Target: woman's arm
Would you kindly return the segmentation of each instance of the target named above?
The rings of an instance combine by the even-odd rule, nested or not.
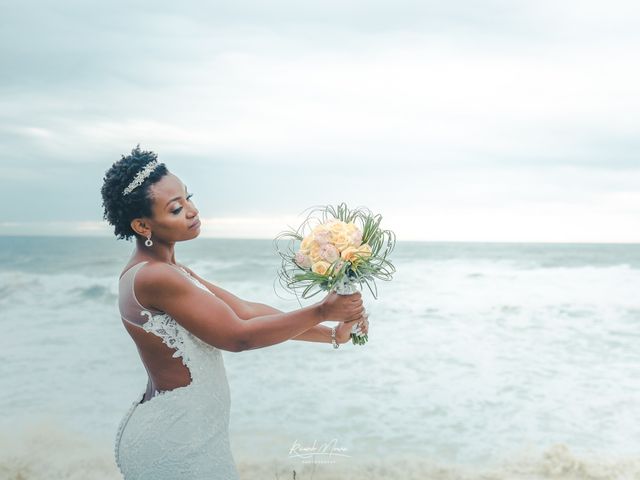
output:
[[[236,296],[230,292],[215,285],[200,277],[189,268],[183,265],[181,265],[195,278],[228,305],[237,315],[241,319],[246,320],[258,316],[266,315],[283,312],[273,307],[262,303],[246,301]],[[323,325],[317,325],[290,340],[296,340],[327,343],[331,343],[331,328]]]
[[[247,320],[257,316],[267,315],[277,313],[283,313],[282,311],[263,303],[246,301],[236,296],[230,292],[202,278],[186,266],[180,265],[205,286],[210,291],[218,297],[232,309],[240,319]],[[331,343],[331,328],[323,325],[317,325],[290,339],[294,340],[327,343]],[[346,343],[347,339],[342,342],[342,338],[337,337],[337,343]]]
[[[316,325],[296,336],[291,338],[291,340],[307,341],[312,342],[331,343],[331,328],[323,325]],[[265,304],[257,302],[246,302],[253,313],[252,316],[258,316],[267,315],[275,313],[283,313],[282,311]]]
[[[141,305],[156,309],[166,313],[187,330],[204,342],[220,349],[236,352],[269,346],[286,341],[302,333],[329,318],[343,318],[347,321],[354,321],[362,316],[363,308],[359,298],[347,302],[336,295],[330,296],[315,304],[292,312],[272,314],[254,317],[243,322],[225,302],[194,284],[175,268],[162,262],[150,262],[136,272],[136,293]]]
[[[323,325],[317,325],[289,340],[296,340],[326,343],[332,343],[331,334],[331,328]],[[351,334],[352,322],[347,323],[339,323],[336,327],[336,343],[341,344],[348,343],[351,339]],[[282,313],[282,311],[268,305],[262,303],[252,302],[246,302],[256,316],[267,315],[273,313]],[[366,314],[364,321],[358,323],[363,334],[368,334],[368,314]]]

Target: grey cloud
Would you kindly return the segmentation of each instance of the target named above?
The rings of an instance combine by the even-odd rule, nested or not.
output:
[[[265,47],[264,41],[277,43],[279,49],[340,48],[353,43],[366,45],[372,36],[383,36],[388,33],[411,32],[435,36],[434,40],[444,37],[471,38],[474,43],[491,39],[506,40],[505,45],[517,38],[524,40],[546,34],[546,24],[530,15],[530,9],[506,0],[450,2],[435,1],[343,1],[307,2],[285,0],[266,2],[213,2],[191,0],[183,2],[156,2],[115,0],[111,2],[81,1],[27,1],[4,6],[1,12],[0,52],[3,68],[1,84],[19,90],[23,88],[50,88],[54,85],[88,85],[94,89],[116,79],[124,84],[141,82],[148,86],[163,84],[162,67],[170,62],[172,69],[179,68],[180,62],[201,61],[221,52]]]
[[[99,184],[106,168],[137,143],[158,152],[194,188],[207,211],[242,215],[258,203],[271,212],[296,202],[319,203],[343,195],[367,204],[377,200],[367,187],[373,185],[391,189],[391,201],[423,200],[423,184],[453,190],[474,179],[474,172],[495,169],[518,181],[522,198],[536,199],[537,190],[525,191],[527,177],[511,173],[532,168],[556,187],[547,193],[561,198],[563,175],[556,167],[575,167],[584,174],[575,176],[581,200],[594,192],[633,188],[618,175],[621,170],[634,180],[640,167],[637,123],[638,107],[633,101],[633,68],[611,71],[574,103],[565,103],[562,125],[543,106],[535,119],[507,104],[522,92],[503,98],[491,83],[491,67],[481,66],[496,101],[473,111],[474,92],[455,105],[457,91],[472,88],[474,79],[451,78],[450,103],[428,116],[431,99],[412,98],[429,84],[402,91],[403,80],[432,59],[419,48],[442,50],[441,64],[469,61],[489,52],[506,73],[517,69],[524,80],[539,63],[555,74],[565,57],[545,65],[544,60],[565,49],[570,61],[574,53],[595,62],[606,56],[626,58],[640,43],[627,2],[614,1],[594,9],[595,2],[566,2],[458,1],[397,1],[307,2],[284,0],[268,2],[70,1],[24,1],[0,6],[0,221],[46,220],[95,220],[100,218]],[[318,173],[316,180],[332,186],[323,194],[307,188],[301,163],[324,166],[329,171],[339,165],[344,176],[357,178],[361,189],[345,194],[330,173]],[[374,57],[386,47],[399,55],[411,50],[410,65],[400,74],[381,79],[358,75],[359,58],[368,58],[372,76],[393,70],[395,57]],[[617,97],[616,89],[625,78],[628,85],[618,101],[580,108],[594,90],[604,99]],[[469,140],[477,127],[480,138],[495,120],[496,137],[485,143]],[[508,144],[511,125],[537,141]],[[449,129],[432,143],[422,140],[429,129],[444,126]],[[616,124],[623,98],[629,96],[627,122]],[[511,190],[508,195],[482,198],[488,206],[516,196]],[[273,139],[266,134],[249,149],[245,148],[264,128],[273,127]],[[570,79],[558,87],[559,98],[573,87]],[[357,78],[342,92],[341,74]],[[325,85],[321,77],[329,66],[336,70],[326,79],[334,84]],[[365,82],[379,82],[364,95],[359,87]],[[369,126],[351,129],[361,118],[373,120]],[[470,200],[461,195],[447,200],[461,204]],[[609,179],[599,185],[594,170]],[[454,44],[464,56],[449,55]],[[350,114],[353,121],[333,126]],[[601,23],[599,12],[613,12]],[[361,101],[341,102],[361,95]],[[589,77],[578,79],[588,86]],[[342,71],[352,63],[354,71]],[[556,86],[554,77],[546,85]]]

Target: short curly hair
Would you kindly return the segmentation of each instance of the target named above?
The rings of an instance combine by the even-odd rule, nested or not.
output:
[[[160,163],[142,183],[127,195],[123,195],[123,191],[143,167],[150,162],[157,159],[157,154],[151,151],[143,151],[138,144],[128,156],[124,156],[113,164],[105,173],[101,190],[102,198],[102,205],[104,209],[103,218],[114,227],[114,232],[117,238],[129,240],[136,235],[130,224],[133,219],[145,216],[152,217],[152,196],[149,190],[150,186],[158,181],[169,172],[164,163]]]

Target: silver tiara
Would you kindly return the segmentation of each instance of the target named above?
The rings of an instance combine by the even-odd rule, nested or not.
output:
[[[139,171],[129,185],[123,190],[123,196],[128,194],[137,187],[140,186],[151,173],[159,164],[156,159],[144,165],[146,166],[140,171]]]

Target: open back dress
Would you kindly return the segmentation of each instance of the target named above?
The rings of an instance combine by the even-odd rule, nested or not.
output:
[[[239,476],[231,450],[228,431],[230,415],[230,392],[221,350],[202,341],[184,328],[166,313],[144,307],[138,302],[134,290],[135,275],[147,262],[143,261],[129,268],[121,277],[119,283],[119,308],[122,320],[161,338],[167,349],[173,350],[172,357],[179,357],[190,372],[191,384],[164,391],[151,388],[151,380],[143,391],[137,396],[120,422],[115,439],[115,461],[125,480],[238,480]],[[178,269],[199,287],[212,294],[206,287],[182,268]]]

